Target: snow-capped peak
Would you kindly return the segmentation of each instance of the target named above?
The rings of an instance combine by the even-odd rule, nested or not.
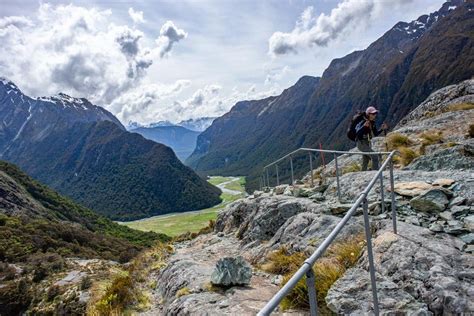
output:
[[[64,108],[69,107],[70,107],[78,109],[88,110],[96,107],[90,103],[85,99],[72,97],[64,93],[57,93],[59,94],[49,97],[42,97],[36,98],[41,101],[53,103],[58,105],[62,105]]]
[[[428,15],[424,15],[420,16],[417,20],[412,21],[408,23],[406,22],[399,22],[394,26],[393,30],[399,31],[407,35],[410,39],[414,39],[418,38],[429,28],[441,18],[445,16],[451,12],[449,11],[455,10],[458,6],[462,4],[463,0],[452,0],[443,4],[439,10]]]
[[[4,86],[7,91],[7,93],[10,93],[12,91],[16,92],[20,92],[20,89],[10,80],[4,77],[0,77],[0,83]]]

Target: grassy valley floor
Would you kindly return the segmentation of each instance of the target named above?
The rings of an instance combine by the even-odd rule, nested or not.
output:
[[[160,232],[172,237],[180,235],[187,232],[197,232],[208,225],[210,220],[215,220],[219,211],[223,209],[228,204],[236,200],[245,196],[245,177],[225,177],[217,176],[209,178],[208,182],[220,188],[222,191],[221,197],[223,202],[211,208],[196,211],[181,213],[175,213],[157,216],[129,222],[118,222],[121,224],[137,230],[144,231]]]

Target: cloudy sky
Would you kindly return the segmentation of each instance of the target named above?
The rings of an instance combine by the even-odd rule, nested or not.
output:
[[[12,80],[26,93],[32,96],[46,96],[63,92],[76,97],[85,97],[111,111],[125,124],[132,121],[144,124],[165,120],[176,122],[184,119],[223,115],[239,100],[260,98],[277,94],[294,83],[303,75],[320,76],[331,60],[366,47],[399,21],[409,21],[440,8],[443,0],[197,0],[150,0],[132,1],[116,0],[94,1],[60,1],[0,0],[0,75]]]

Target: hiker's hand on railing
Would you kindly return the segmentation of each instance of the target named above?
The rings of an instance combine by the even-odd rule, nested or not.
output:
[[[387,130],[389,128],[388,125],[384,122],[381,127],[381,130]]]

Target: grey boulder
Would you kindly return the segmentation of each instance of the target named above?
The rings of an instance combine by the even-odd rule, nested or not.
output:
[[[221,259],[217,262],[216,267],[211,276],[211,283],[215,285],[223,286],[242,285],[248,285],[252,276],[252,270],[250,265],[245,260],[242,256],[235,257],[226,257]]]
[[[410,201],[410,206],[414,209],[418,211],[430,213],[438,213],[444,211],[449,202],[448,198],[444,190],[438,189],[432,189],[427,192],[415,198]]]

